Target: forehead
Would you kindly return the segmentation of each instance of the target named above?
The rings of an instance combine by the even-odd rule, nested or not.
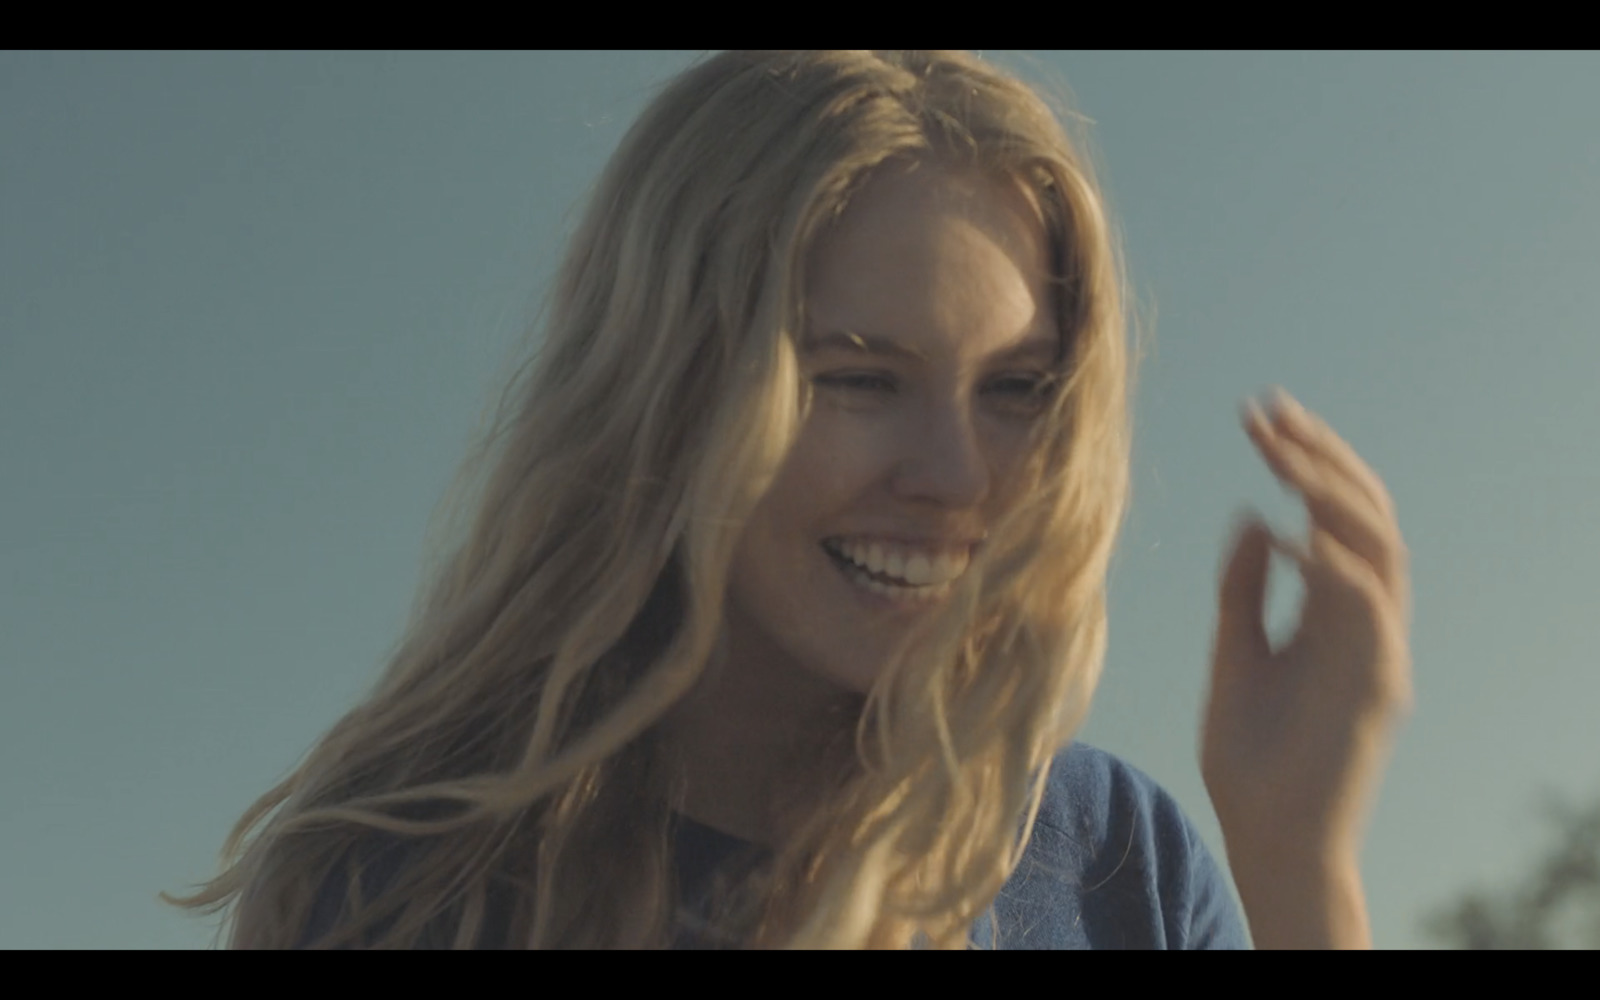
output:
[[[856,195],[838,221],[815,242],[807,263],[807,336],[811,341],[841,328],[867,337],[893,340],[920,354],[966,354],[1004,351],[1027,339],[1059,338],[1051,305],[1048,241],[1036,203],[1019,183],[1003,177],[920,162],[914,166],[896,165],[878,172]]]

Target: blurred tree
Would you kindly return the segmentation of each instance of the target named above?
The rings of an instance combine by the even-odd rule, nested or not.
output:
[[[1428,917],[1424,925],[1429,935],[1449,947],[1479,950],[1580,948],[1600,950],[1600,800],[1583,809],[1552,798],[1545,807],[1549,823],[1557,832],[1556,841],[1533,872],[1518,888],[1498,895],[1474,889]]]

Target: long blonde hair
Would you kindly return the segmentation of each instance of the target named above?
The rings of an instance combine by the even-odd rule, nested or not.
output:
[[[319,895],[338,887],[343,907],[317,947],[649,947],[668,943],[674,907],[667,784],[656,752],[655,725],[696,684],[718,641],[730,562],[743,525],[782,463],[810,405],[796,356],[807,250],[874,170],[891,160],[938,158],[1019,178],[1038,200],[1051,240],[1063,343],[1062,380],[1037,426],[1029,500],[998,526],[918,655],[897,657],[867,699],[849,768],[760,873],[757,912],[735,930],[752,945],[960,947],[1019,859],[1050,759],[1081,723],[1105,656],[1105,575],[1128,500],[1130,378],[1121,259],[1091,168],[1053,111],[1027,86],[968,54],[944,52],[731,52],[707,58],[672,80],[632,127],[599,180],[552,291],[544,334],[511,376],[489,428],[460,471],[407,630],[372,693],[333,725],[295,770],[247,809],[224,844],[222,873],[173,905],[228,912],[231,947],[286,948],[301,940]],[[370,901],[363,871],[396,845],[405,859]]]

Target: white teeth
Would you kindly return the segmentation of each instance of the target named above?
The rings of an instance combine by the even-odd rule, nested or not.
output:
[[[854,583],[897,604],[908,605],[934,601],[942,598],[950,592],[952,584],[948,583],[926,587],[912,587],[887,584],[868,578],[863,572],[847,570],[847,574]]]
[[[898,600],[916,601],[935,598],[949,591],[951,583],[965,571],[968,563],[964,553],[939,552],[931,554],[892,544],[874,541],[840,540],[830,543],[830,548],[861,572],[846,572],[852,580],[875,593]],[[889,576],[893,582],[887,583],[867,577],[868,572],[876,576]]]
[[[883,573],[885,566],[885,561],[883,549],[879,544],[873,543],[868,547],[866,563],[868,569],[874,573]]]
[[[918,554],[907,559],[904,571],[904,578],[911,584],[920,586],[928,583],[932,577],[930,561],[925,556]]]

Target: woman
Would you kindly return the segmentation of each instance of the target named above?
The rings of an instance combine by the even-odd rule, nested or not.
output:
[[[1105,572],[1127,504],[1129,380],[1120,259],[1090,170],[1047,107],[1022,84],[962,53],[722,53],[677,77],[635,123],[602,177],[558,279],[542,348],[514,380],[478,458],[488,470],[383,679],[233,830],[222,875],[180,905],[230,909],[234,947],[1057,946],[1229,947],[1246,940],[1217,868],[1172,800],[1136,770],[1069,740],[1086,710],[1106,648]],[[1245,428],[1275,473],[1305,497],[1315,530],[1304,547],[1250,520],[1231,544],[1223,577],[1201,761],[1256,946],[1365,946],[1369,940],[1356,864],[1363,816],[1409,693],[1405,553],[1384,486],[1327,427],[1284,397],[1270,418],[1250,407]],[[1269,548],[1296,559],[1308,585],[1301,629],[1282,649],[1270,650],[1261,625]]]

